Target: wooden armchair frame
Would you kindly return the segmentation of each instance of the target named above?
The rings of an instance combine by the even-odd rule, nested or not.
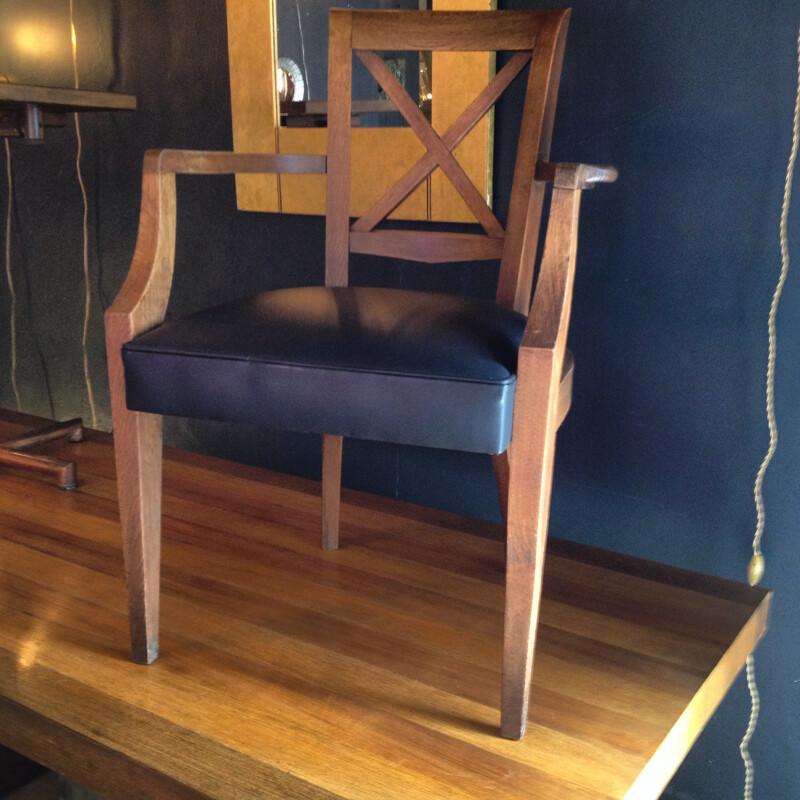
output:
[[[488,250],[502,256],[497,302],[527,313],[545,183],[552,183],[549,223],[533,301],[519,351],[512,440],[507,450],[493,459],[507,532],[507,562],[501,720],[501,734],[514,740],[523,736],[527,717],[549,511],[556,432],[570,406],[573,363],[565,350],[575,269],[579,206],[583,189],[617,178],[614,168],[546,162],[568,12],[488,12],[505,19],[478,32],[468,13],[451,14],[452,22],[433,32],[424,20],[411,32],[403,31],[408,49],[495,49],[499,24],[506,36],[505,49],[532,50],[531,75],[506,232],[495,226],[494,215],[472,202],[488,236],[448,234],[433,248],[427,234],[373,231],[376,222],[402,200],[402,192],[413,190],[413,179],[350,226],[349,218],[349,109],[346,103],[333,103],[330,117],[326,262],[326,285],[346,286],[349,251],[409,256],[428,261],[485,258]],[[326,172],[325,157],[161,150],[146,153],[139,235],[129,276],[105,316],[118,482],[134,661],[150,664],[157,656],[160,543],[161,460],[161,416],[127,410],[121,348],[130,339],[160,324],[165,318],[174,267],[176,212],[175,174]],[[332,86],[339,80],[349,92],[349,79],[341,65],[350,62],[350,49],[380,49],[387,39],[386,12],[332,11],[330,69]],[[330,550],[338,545],[342,437],[323,435],[322,545]],[[450,151],[468,131],[466,112],[444,136],[432,135],[420,124],[429,151],[413,178],[422,181],[429,170],[445,163],[460,182]],[[491,90],[478,97],[469,109],[491,105]],[[427,12],[395,12],[407,16]]]
[[[162,419],[159,415],[129,411],[126,406],[124,373],[121,355],[122,344],[162,323],[165,318],[172,285],[175,256],[177,200],[175,174],[326,173],[325,156],[306,156],[174,150],[150,150],[144,159],[140,221],[135,253],[126,279],[113,303],[105,313],[106,342],[115,444],[115,456],[127,586],[133,658],[137,663],[150,664],[158,655],[159,578],[160,562],[162,458]]]

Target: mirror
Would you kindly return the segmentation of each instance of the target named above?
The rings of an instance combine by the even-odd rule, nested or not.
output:
[[[362,8],[389,8],[411,10],[427,8],[426,0],[346,0],[276,0],[276,33],[277,49],[276,84],[280,107],[281,125],[293,127],[325,127],[326,112],[328,13],[331,7]],[[407,123],[360,61],[356,59],[353,66],[353,125],[359,127],[405,127]],[[431,52],[384,52],[380,54],[395,76],[412,97],[418,98],[419,105],[430,121],[432,92],[430,82]]]
[[[330,7],[419,8],[422,0],[226,0],[234,145],[235,151],[325,154],[327,145],[326,112],[328,12]],[[354,69],[353,162],[358,165],[352,184],[351,214],[360,215],[425,152],[422,145],[364,68],[363,79],[358,77],[359,63]],[[394,52],[380,54],[413,96],[420,96],[420,106],[441,134],[486,84],[494,62],[489,53],[433,53]],[[243,210],[312,214],[325,214],[325,176],[247,176],[237,176],[237,204]],[[438,169],[391,216],[402,219],[473,222],[474,218],[448,180]],[[468,175],[487,198],[491,199],[491,120],[483,120],[454,151]],[[432,0],[432,9],[491,10],[494,0]]]

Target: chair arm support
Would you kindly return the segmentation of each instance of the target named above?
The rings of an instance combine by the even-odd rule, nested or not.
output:
[[[176,205],[175,174],[293,173],[326,173],[326,156],[275,154],[250,154],[223,152],[162,149],[147,151],[144,158],[142,199],[137,243],[132,263],[122,288],[105,315],[106,323],[116,330],[118,345],[164,321],[172,283],[176,230]]]
[[[124,338],[118,341],[119,345],[138,334],[161,323],[164,318],[171,288],[174,262],[176,227],[176,207],[175,174],[154,170],[152,153],[148,153],[145,158],[142,186],[142,195],[137,242],[132,262],[125,280],[117,296],[105,313],[107,337],[112,327]]]
[[[572,189],[554,188],[551,203],[550,219],[546,236],[542,261],[535,289],[533,301],[521,344],[522,350],[535,349],[539,350],[560,351],[562,357],[565,350],[574,278],[578,216],[581,192]]]
[[[578,164],[556,164],[538,163],[535,179],[553,181],[550,215],[543,255],[531,308],[518,355],[518,378],[514,417],[514,435],[510,458],[528,450],[533,442],[538,441],[547,453],[552,451],[556,432],[568,410],[571,394],[571,366],[564,373],[564,366],[575,270],[579,210],[582,191],[597,182],[614,181],[618,174],[612,167],[594,167]]]
[[[599,166],[576,163],[557,163],[539,162],[536,166],[536,179],[541,181],[552,182],[554,187],[581,190],[589,189],[598,183],[608,183],[616,181],[618,174],[616,168],[608,166]]]
[[[144,162],[144,171],[162,174],[168,173],[183,174],[207,174],[280,173],[325,174],[327,157],[321,155],[269,154],[265,153],[243,153],[224,151],[202,151],[162,149],[146,151]]]
[[[565,350],[574,279],[579,210],[582,190],[600,182],[613,182],[617,177],[617,170],[612,167],[599,167],[581,164],[552,164],[540,162],[536,168],[538,180],[552,180],[553,186],[550,215],[542,262],[535,290],[533,302],[521,344],[522,350],[537,349],[551,350],[555,353],[554,380],[558,380]]]

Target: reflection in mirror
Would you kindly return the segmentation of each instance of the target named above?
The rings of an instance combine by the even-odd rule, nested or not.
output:
[[[417,8],[420,0],[226,0],[234,147],[239,152],[325,154],[327,147],[327,43],[329,7],[352,3]],[[364,113],[355,114],[352,141],[352,154],[362,165],[351,187],[351,214],[361,215],[425,153],[425,147],[407,124],[402,127],[368,127],[372,125],[395,125],[399,115],[379,93],[377,86],[364,67],[365,81],[354,104],[370,103]],[[387,60],[395,59],[394,72],[405,71],[405,85],[430,114],[430,125],[443,134],[486,85],[487,78],[493,71],[492,55],[486,52],[436,52],[431,61],[419,52],[384,54]],[[242,210],[311,214],[326,214],[326,181],[322,175],[237,175],[237,202]],[[474,223],[474,216],[442,170],[436,170],[394,213],[394,218]],[[483,196],[491,196],[491,118],[485,118],[459,144],[454,155]],[[489,12],[497,0],[422,0],[432,10],[466,10]],[[299,104],[304,114],[287,113],[293,106],[280,108],[279,91],[275,75],[279,64],[283,71],[281,92],[285,101]],[[387,158],[374,158],[380,150]],[[428,94],[436,97],[434,106]]]
[[[300,102],[306,99],[305,79],[301,68],[293,59],[286,57],[280,57],[277,62],[276,79],[278,95],[281,103],[290,102]]]
[[[360,8],[426,9],[430,4],[425,0],[276,0],[278,57],[277,64],[277,88],[281,110],[281,124],[292,127],[325,127],[326,121],[328,16],[331,7]],[[353,73],[353,125],[363,127],[402,127],[408,124],[358,58],[354,58]],[[415,98],[426,117],[431,119],[431,52],[386,51],[379,54],[408,93]]]

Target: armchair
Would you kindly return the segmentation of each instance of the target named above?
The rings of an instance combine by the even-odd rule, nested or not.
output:
[[[330,26],[325,286],[271,291],[164,323],[175,257],[175,173],[326,172],[324,157],[151,150],[145,157],[139,238],[129,276],[105,316],[118,481],[134,660],[148,664],[157,657],[161,478],[161,414],[247,421],[323,435],[322,543],[328,550],[338,547],[340,474],[343,437],[358,437],[492,454],[507,531],[507,561],[501,735],[517,740],[525,731],[545,547],[556,432],[570,405],[573,363],[566,346],[575,265],[578,213],[582,190],[617,177],[614,169],[547,162],[569,10],[480,12],[331,11]],[[352,53],[364,63],[422,141],[427,151],[402,180],[353,223],[350,217],[350,102]],[[375,51],[387,49],[510,50],[513,56],[444,134],[436,133]],[[502,226],[453,156],[453,150],[527,66],[529,73],[507,223]],[[436,263],[499,258],[501,262],[495,302],[438,294],[348,286],[348,259],[351,252]],[[378,224],[438,166],[448,175],[486,234],[379,229]],[[545,184],[552,184],[549,220],[532,306],[530,302]]]

